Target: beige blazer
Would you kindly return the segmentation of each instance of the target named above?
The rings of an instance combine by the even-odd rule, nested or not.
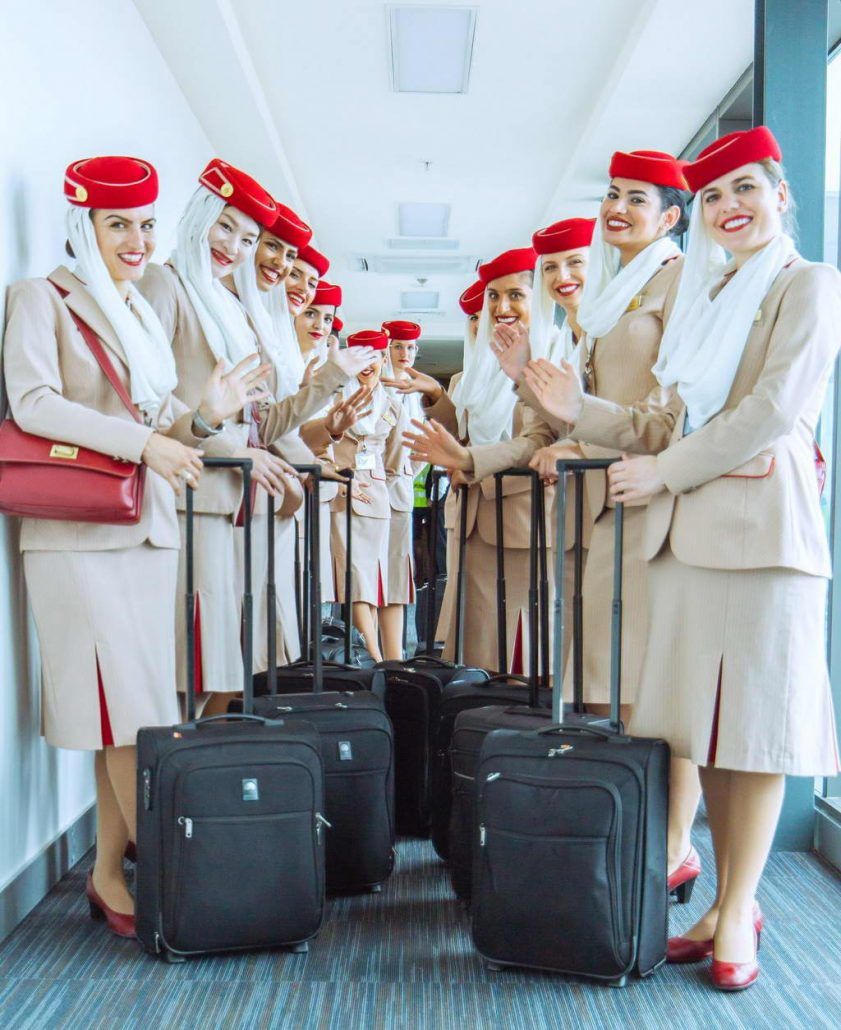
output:
[[[407,454],[402,436],[409,424],[402,404],[389,396],[386,408],[373,433],[363,436],[351,429],[333,447],[333,464],[335,469],[354,468],[358,452],[365,451],[374,455],[374,469],[353,471],[355,480],[366,485],[365,492],[371,503],[367,504],[354,498],[352,502],[352,511],[358,515],[387,520],[391,515],[391,506],[387,482],[401,471]],[[335,512],[345,512],[346,487],[340,485],[337,495],[331,503],[331,510]]]
[[[814,436],[826,389],[841,342],[841,274],[830,265],[808,262],[795,255],[774,281],[752,327],[730,392],[721,412],[696,431],[683,437],[684,413],[679,417],[668,447],[656,458],[667,490],[650,499],[644,557],[653,559],[668,538],[673,554],[685,564],[715,569],[749,569],[784,567],[819,576],[831,576],[830,556],[819,501],[814,459]]]
[[[130,391],[129,370],[125,353],[108,320],[81,281],[61,265],[46,279],[28,279],[9,287],[3,357],[6,386],[12,415],[22,430],[46,438],[93,449],[138,464],[149,437],[157,430],[190,446],[206,448],[207,443],[192,434],[192,411],[170,394],[151,423],[144,425],[134,421],[104,375],[72,319],[71,310],[93,329],[102,342],[116,372]],[[147,468],[141,520],[135,525],[106,525],[58,520],[22,519],[20,550],[103,550],[129,548],[147,541],[158,547],[176,548],[180,546],[173,491],[163,478]],[[69,291],[64,300],[51,282]]]
[[[468,539],[475,526],[483,541],[493,546],[497,543],[495,501],[496,483],[493,474],[507,468],[524,466],[536,450],[555,441],[555,432],[520,402],[514,408],[511,440],[493,444],[473,446],[469,444],[469,420],[467,426],[467,445],[475,464],[468,490],[467,527]],[[509,477],[502,480],[503,510],[503,537],[505,546],[518,549],[528,548],[530,543],[530,482],[528,478]],[[448,391],[434,404],[425,409],[426,417],[435,419],[455,435],[459,435],[455,406],[452,401],[452,394],[463,373],[452,376]],[[448,529],[457,529],[457,491],[450,490],[445,505],[445,524]],[[553,490],[546,490],[546,505],[551,504]]]
[[[653,453],[667,446],[681,405],[674,392],[660,388],[651,370],[658,357],[664,327],[674,303],[683,262],[682,255],[663,263],[609,333],[593,342],[589,351],[592,376],[580,417],[574,426],[567,425],[545,411],[525,384],[518,386],[518,395],[540,415],[560,436],[578,444],[585,458],[614,457],[625,451]],[[607,506],[607,480],[604,472],[592,471],[585,474],[585,495],[592,526]],[[622,434],[604,432],[604,424],[611,414],[622,422]],[[587,339],[577,352],[578,367],[582,374],[588,358]],[[633,418],[625,418],[627,406],[633,406]]]
[[[172,342],[178,373],[177,396],[193,408],[199,403],[203,387],[215,367],[216,360],[205,337],[197,314],[175,268],[169,263],[163,265],[150,264],[138,286],[160,318]],[[298,427],[322,407],[330,396],[348,378],[333,362],[327,362],[308,385],[292,396],[282,401],[259,406],[257,431],[260,442],[267,446]],[[241,476],[237,473],[217,473],[202,478],[194,500],[196,512],[212,514],[235,514],[241,505]],[[229,454],[248,445],[249,425],[242,420],[229,422],[217,445]]]

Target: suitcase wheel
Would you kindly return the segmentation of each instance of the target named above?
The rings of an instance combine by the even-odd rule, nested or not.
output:
[[[382,892],[382,884],[375,884],[370,887],[369,890],[370,893],[378,893]]]
[[[608,986],[612,988],[624,988],[627,984],[627,976],[622,976],[608,982]]]
[[[490,972],[501,972],[504,968],[502,964],[490,961],[486,961],[485,966],[486,970]]]
[[[296,954],[307,953],[309,949],[308,942],[305,941],[292,945],[290,949],[291,953]]]
[[[161,956],[166,963],[171,964],[181,964],[186,962],[186,957],[173,952],[167,949],[163,949]]]

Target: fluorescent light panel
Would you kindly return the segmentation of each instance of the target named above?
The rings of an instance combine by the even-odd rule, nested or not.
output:
[[[410,290],[401,292],[401,305],[403,309],[426,310],[430,310],[437,309],[439,305],[439,292],[430,290]]]
[[[473,55],[477,12],[477,6],[409,5],[390,5],[388,9],[391,57],[392,89],[398,92],[462,94],[467,92]]]
[[[450,205],[441,203],[426,203],[404,202],[398,205],[398,235],[406,237],[446,237],[448,232],[450,213]]]

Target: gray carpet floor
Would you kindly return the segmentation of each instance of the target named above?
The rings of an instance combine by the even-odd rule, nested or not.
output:
[[[0,1026],[19,1028],[298,1028],[328,1030],[367,1028],[493,1028],[499,1030],[575,1027],[681,1030],[720,1028],[817,1028],[841,1026],[841,880],[812,855],[775,853],[770,860],[760,898],[767,920],[761,953],[762,971],[759,983],[743,994],[723,995],[707,987],[707,966],[664,967],[649,978],[618,990],[571,978],[518,971],[488,972],[471,947],[468,919],[452,895],[444,867],[427,841],[401,841],[396,872],[382,894],[330,900],[326,926],[305,955],[271,952],[203,958],[173,967],[143,954],[135,942],[118,940],[89,918],[82,890],[90,856],[73,869],[0,948]],[[671,907],[671,933],[685,929],[710,901],[713,877],[708,871],[699,880],[690,905]],[[708,833],[702,824],[696,837],[707,871],[712,869]]]

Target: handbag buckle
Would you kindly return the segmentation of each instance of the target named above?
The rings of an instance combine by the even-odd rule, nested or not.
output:
[[[79,447],[65,444],[55,443],[50,450],[49,458],[58,458],[68,460],[74,460],[78,457]]]

